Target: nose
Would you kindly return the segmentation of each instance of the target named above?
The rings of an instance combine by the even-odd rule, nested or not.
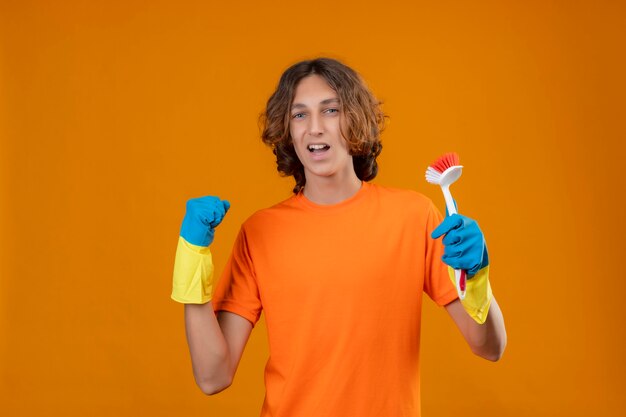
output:
[[[316,114],[312,114],[309,120],[309,134],[312,136],[319,136],[323,134],[324,129],[323,128],[323,124],[320,115]]]

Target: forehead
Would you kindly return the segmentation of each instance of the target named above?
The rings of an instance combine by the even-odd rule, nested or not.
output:
[[[336,92],[330,86],[323,77],[316,74],[312,74],[302,79],[298,84],[296,88],[293,100],[292,105],[299,104],[311,105],[316,104],[322,101],[339,97]]]

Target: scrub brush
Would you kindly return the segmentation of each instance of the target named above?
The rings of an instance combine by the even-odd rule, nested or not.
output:
[[[425,174],[426,181],[432,184],[440,185],[445,199],[446,205],[449,215],[458,213],[449,189],[450,185],[456,181],[461,176],[463,166],[459,165],[459,155],[453,152],[444,155],[439,158],[428,167]],[[458,296],[462,301],[465,297],[466,287],[466,270],[455,269],[455,278]]]

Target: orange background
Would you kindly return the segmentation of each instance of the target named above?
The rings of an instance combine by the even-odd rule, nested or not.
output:
[[[626,408],[624,298],[624,178],[620,176],[625,145],[625,6],[620,1],[434,2],[189,2],[149,1],[87,2],[2,1],[1,9],[0,115],[1,159],[0,405],[3,415],[92,416],[257,416],[263,397],[262,371],[268,351],[262,322],[253,333],[232,388],[216,396],[207,398],[194,385],[184,334],[182,307],[169,299],[173,258],[186,199],[212,193],[232,201],[232,209],[218,232],[213,251],[220,272],[240,224],[254,211],[288,197],[293,181],[276,176],[273,154],[260,143],[257,118],[283,70],[295,61],[320,55],[338,58],[360,71],[391,116],[376,183],[415,189],[444,204],[438,189],[422,180],[425,167],[444,151],[456,150],[466,170],[453,191],[462,213],[477,219],[487,238],[492,262],[492,283],[506,320],[510,343],[501,362],[495,364],[473,357],[446,313],[427,302],[423,331],[422,407],[424,416],[554,416],[623,415]]]

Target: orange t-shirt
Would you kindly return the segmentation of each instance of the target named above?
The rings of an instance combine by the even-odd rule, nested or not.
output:
[[[422,295],[424,291],[439,305],[444,305],[456,299],[456,291],[448,275],[447,266],[440,260],[444,250],[441,241],[430,239],[430,233],[443,219],[429,198],[412,191],[392,189],[363,182],[360,190],[352,197],[338,204],[326,206],[314,204],[300,193],[270,208],[258,211],[243,224],[213,299],[215,311],[226,310],[242,316],[255,324],[264,310],[269,340],[270,356],[265,370],[266,396],[261,415],[275,417],[420,416],[419,350]]]

